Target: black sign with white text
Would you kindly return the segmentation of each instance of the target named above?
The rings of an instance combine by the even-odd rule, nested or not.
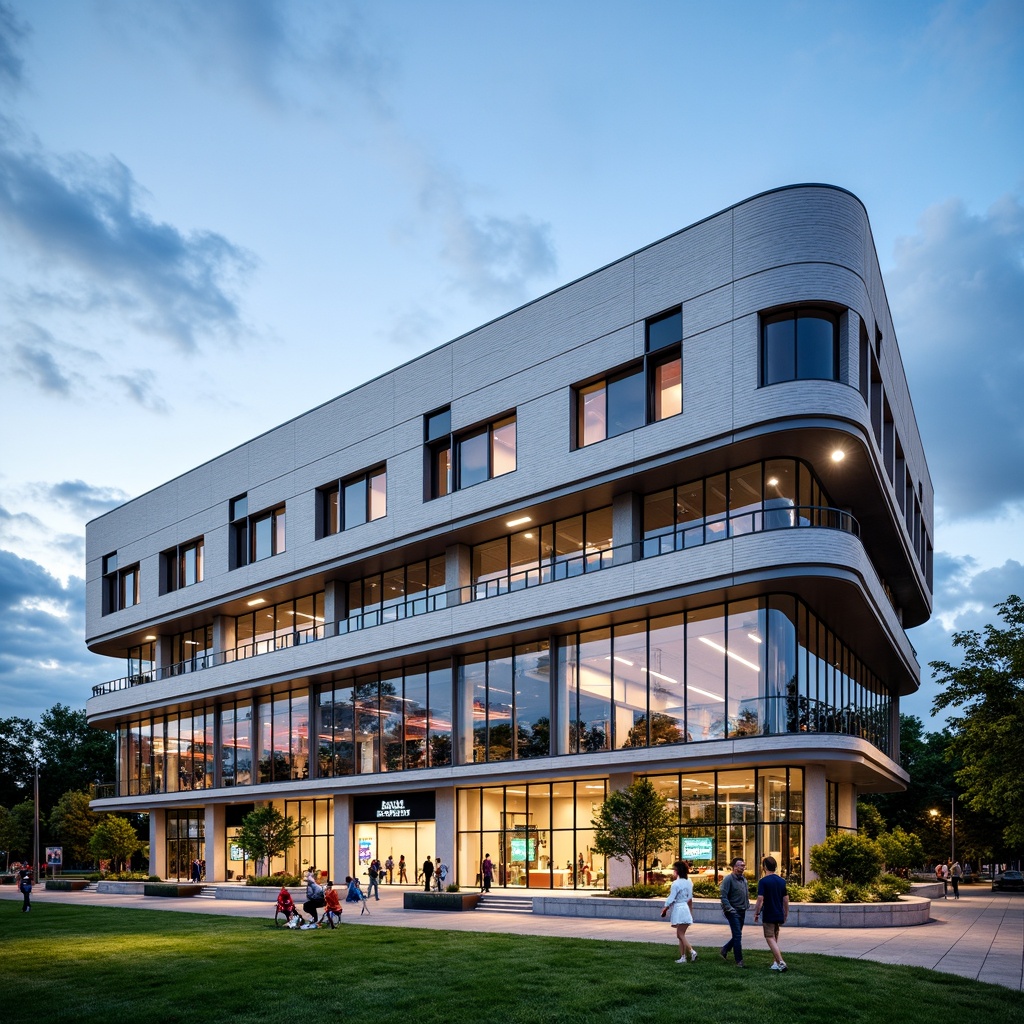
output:
[[[353,822],[385,822],[392,821],[433,820],[435,816],[435,795],[433,791],[428,792],[392,793],[369,796],[354,796],[353,801]]]

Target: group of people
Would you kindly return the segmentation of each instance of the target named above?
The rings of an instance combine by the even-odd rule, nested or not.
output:
[[[202,881],[205,876],[206,868],[205,860],[197,858],[192,861],[190,874],[192,883],[198,883]]]
[[[972,869],[969,863],[962,867],[957,859],[937,863],[935,870],[936,880],[943,883],[943,898],[948,900],[948,891],[951,884],[953,891],[953,900],[959,900],[959,885],[962,879],[969,881]]]
[[[439,856],[433,862],[429,856],[425,860],[422,867],[422,876],[424,883],[424,891],[430,892],[432,880],[437,892],[442,892],[449,872],[448,866],[442,862]]]
[[[284,915],[288,928],[308,930],[327,925],[333,929],[341,919],[342,911],[339,893],[334,887],[334,880],[327,880],[326,886],[319,885],[319,876],[316,866],[311,866],[305,874],[306,898],[302,908],[309,917],[308,922],[299,912],[287,887],[282,886],[278,893],[276,911]],[[359,902],[365,899],[357,881],[350,876],[346,876],[346,902]],[[321,920],[317,912],[321,909],[325,912]]]
[[[765,939],[773,955],[772,970],[782,972],[788,970],[779,945],[780,930],[788,918],[789,904],[785,881],[778,873],[778,862],[770,855],[762,859],[763,876],[760,881],[754,911],[754,923],[761,921]],[[742,933],[746,913],[750,906],[748,883],[744,875],[745,863],[741,857],[731,860],[730,871],[720,885],[720,898],[723,913],[730,926],[731,937],[719,950],[720,957],[726,961],[732,951],[737,968],[744,968]],[[693,884],[689,881],[689,866],[684,860],[677,860],[673,865],[673,880],[661,917],[671,914],[669,921],[675,927],[679,946],[678,965],[696,961],[698,954],[686,938],[687,930],[692,923]]]

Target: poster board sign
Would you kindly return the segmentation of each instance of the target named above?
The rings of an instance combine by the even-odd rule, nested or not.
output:
[[[713,856],[714,841],[712,837],[691,837],[682,839],[682,847],[681,856],[685,859],[712,860]]]
[[[49,868],[60,868],[62,865],[62,847],[58,846],[49,846],[45,848],[46,850],[46,863]]]

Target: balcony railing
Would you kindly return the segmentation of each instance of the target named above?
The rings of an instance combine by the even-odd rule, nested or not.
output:
[[[839,530],[860,537],[858,521],[844,510],[820,506],[787,506],[778,508],[739,512],[705,520],[698,524],[682,524],[634,545],[630,544],[556,557],[554,561],[497,575],[455,589],[433,593],[420,592],[370,608],[359,609],[337,622],[313,625],[264,639],[258,639],[221,652],[210,652],[167,667],[152,669],[93,686],[93,697],[154,681],[162,680],[320,640],[326,637],[346,634],[447,608],[482,600],[596,572],[640,558],[649,558],[746,534],[805,527]]]

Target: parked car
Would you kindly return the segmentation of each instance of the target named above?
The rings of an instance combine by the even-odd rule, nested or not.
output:
[[[992,891],[1013,890],[1020,890],[1024,891],[1024,872],[1013,870],[1008,870],[1003,872],[995,874],[992,880]]]

